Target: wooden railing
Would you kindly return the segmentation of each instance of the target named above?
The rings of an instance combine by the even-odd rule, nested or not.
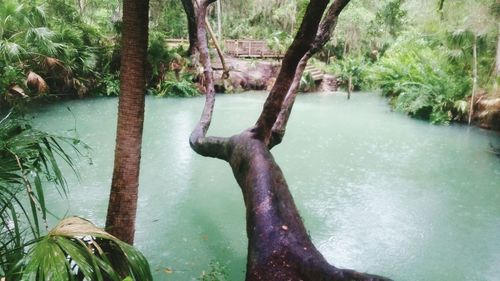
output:
[[[225,40],[225,52],[230,55],[237,57],[262,58],[278,58],[284,56],[280,53],[270,49],[266,42],[261,40],[244,39],[242,40]]]
[[[262,40],[247,39],[233,40],[227,39],[229,40],[224,40],[224,53],[235,57],[254,58],[279,58],[284,57],[282,53],[270,49],[266,42]],[[177,46],[181,44],[189,44],[188,39],[167,39],[166,41],[167,45],[172,46]]]

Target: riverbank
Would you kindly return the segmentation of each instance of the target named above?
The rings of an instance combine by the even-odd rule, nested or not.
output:
[[[269,91],[273,85],[280,68],[280,61],[276,60],[246,59],[242,59],[231,57],[226,57],[227,68],[231,71],[228,80],[222,79],[223,71],[223,67],[217,57],[213,60],[214,70],[214,78],[217,92],[242,92],[256,90],[264,90]],[[489,95],[484,91],[476,94],[472,119],[472,123],[480,128],[492,130],[496,131],[500,131],[500,97],[493,95]],[[324,92],[337,91],[340,83],[335,75],[324,74],[322,80],[314,81],[312,86],[305,92]],[[463,114],[460,120],[454,120],[459,123],[468,123],[468,114]]]
[[[481,92],[483,93],[479,93],[474,103],[474,112],[472,120],[478,126],[482,128],[491,130],[500,131],[500,97],[498,96],[489,95],[485,92]]]
[[[231,71],[228,79],[222,79],[223,68],[217,56],[213,58],[215,87],[217,92],[228,93],[243,92],[257,90],[269,91],[272,87],[278,74],[281,61],[269,59],[265,60],[261,59],[243,59],[231,57],[226,57],[227,68]],[[496,131],[500,131],[500,97],[483,92],[476,93],[474,105],[474,113],[472,117],[472,123],[480,128],[492,130]],[[338,78],[334,75],[325,73],[321,75],[323,79],[315,81],[309,81],[307,86],[302,89],[305,92],[326,92],[337,91],[340,83]],[[37,100],[53,102],[62,98],[67,99],[82,98],[82,96],[73,95],[61,96],[46,95],[29,97],[30,100]],[[469,102],[464,105],[464,113],[458,118],[454,118],[454,122],[463,123],[467,123],[468,120],[467,109]],[[26,97],[17,97],[19,101],[26,100]],[[12,101],[13,105],[19,102]],[[118,81],[117,81],[116,87],[118,91]],[[7,97],[14,98],[12,95]]]
[[[282,63],[278,60],[244,59],[229,57],[225,57],[226,63],[229,70],[229,75],[228,79],[223,79],[223,67],[217,57],[213,62],[214,68],[214,77],[216,90],[219,92],[240,92],[256,90],[264,90],[269,91],[273,86]],[[306,82],[310,85],[302,91],[311,92],[335,91],[338,90],[337,80],[335,76],[321,73],[322,79],[310,79]]]

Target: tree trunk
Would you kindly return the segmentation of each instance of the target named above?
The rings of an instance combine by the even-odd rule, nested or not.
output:
[[[444,20],[444,15],[443,11],[444,5],[445,0],[439,0],[438,5],[438,11],[440,15],[440,19],[443,20]]]
[[[189,56],[191,56],[195,54],[196,48],[197,42],[196,44],[197,36],[197,28],[195,11],[194,6],[192,0],[181,0],[187,17],[188,27],[189,46],[188,51],[187,50]]]
[[[221,11],[221,1],[218,1],[216,2],[217,6],[217,38],[220,42],[222,39],[222,27],[221,16],[222,18]]]
[[[498,23],[498,30],[497,41],[496,52],[495,67],[494,80],[495,78],[494,85],[494,92],[497,93],[498,89],[498,81],[500,77],[500,23]]]
[[[148,42],[148,16],[149,0],[123,0],[123,22],[122,49],[120,79],[120,91],[116,142],[114,168],[106,224],[106,230],[118,238],[132,245],[134,239],[135,223],[137,204],[141,148],[144,114],[146,80],[145,73]]]
[[[474,109],[475,98],[475,94],[477,86],[477,79],[478,81],[477,74],[478,76],[477,67],[477,35],[474,35],[473,50],[473,80],[472,93],[471,97],[469,114],[468,121],[468,125],[472,124],[471,123]]]
[[[382,277],[360,273],[350,270],[337,268],[329,264],[312,243],[299,214],[280,168],[269,150],[281,141],[302,74],[309,58],[325,44],[335,26],[339,15],[350,0],[337,0],[327,10],[328,0],[311,0],[305,12],[304,19],[292,44],[285,56],[276,82],[267,99],[256,125],[233,137],[218,137],[206,136],[211,121],[215,100],[210,61],[206,42],[205,27],[201,20],[205,16],[206,8],[215,0],[202,0],[198,10],[198,46],[200,53],[200,59],[205,70],[207,94],[201,118],[190,136],[190,146],[200,155],[222,159],[230,164],[235,178],[242,191],[246,208],[248,247],[246,281],[266,280],[316,281],[329,280],[389,280]]]
[[[350,99],[353,88],[352,81],[352,76],[349,76],[348,80],[347,95],[347,99]]]

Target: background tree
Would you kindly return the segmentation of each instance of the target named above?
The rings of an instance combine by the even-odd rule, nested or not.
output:
[[[106,229],[113,235],[129,244],[133,244],[134,237],[138,190],[142,135],[143,128],[146,82],[145,72],[148,41],[148,22],[149,0],[123,0],[123,24],[122,47],[120,78],[120,88],[121,94],[119,100],[117,132],[113,175],[106,224]]]
[[[193,55],[196,50],[196,40],[197,36],[196,23],[196,18],[194,6],[192,0],[181,0],[187,18],[188,32],[189,46],[187,52],[188,56],[189,56]]]
[[[197,12],[198,47],[200,54],[200,59],[203,66],[207,91],[205,105],[201,118],[190,137],[190,146],[198,153],[204,156],[218,158],[228,162],[238,183],[242,190],[247,212],[247,234],[249,241],[248,247],[246,280],[384,280],[384,278],[336,268],[328,263],[312,243],[301,219],[282,173],[270,152],[271,148],[280,143],[285,131],[285,127],[300,83],[300,79],[309,58],[325,44],[334,28],[340,13],[350,0],[335,0],[328,9],[329,0],[311,0],[305,11],[303,21],[291,46],[284,57],[281,70],[276,82],[269,95],[256,125],[239,134],[229,137],[206,137],[210,125],[215,99],[212,76],[212,70],[207,43],[204,19],[207,8],[214,0],[202,0]]]

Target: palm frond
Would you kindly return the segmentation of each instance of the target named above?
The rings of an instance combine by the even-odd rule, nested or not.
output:
[[[151,281],[152,277],[148,262],[140,252],[131,246],[121,241],[84,219],[76,217],[70,217],[62,221],[45,237],[34,245],[23,262],[22,280],[52,281],[79,280],[107,280],[120,281],[128,277],[132,280]]]
[[[9,270],[22,257],[27,246],[24,242],[24,236],[29,239],[41,237],[42,228],[46,223],[49,208],[44,195],[48,184],[52,184],[60,192],[61,196],[67,196],[68,187],[57,162],[61,159],[74,169],[74,164],[70,155],[66,153],[60,142],[64,142],[76,149],[74,140],[69,138],[56,137],[44,132],[33,129],[26,122],[14,119],[10,115],[0,120],[0,218],[3,223],[0,229],[0,274]]]
[[[0,41],[0,54],[4,59],[8,61],[18,59],[24,52],[24,48],[23,48],[18,44],[14,42],[10,42],[5,40],[1,40],[3,41]]]

